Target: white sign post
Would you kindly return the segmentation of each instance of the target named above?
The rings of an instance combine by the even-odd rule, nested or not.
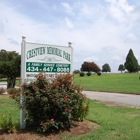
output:
[[[26,37],[24,36],[22,36],[21,51],[21,85],[23,85],[24,81],[24,70],[25,64],[24,66],[25,62],[24,54],[25,52],[25,45]],[[22,89],[21,87],[20,98],[20,128],[23,129],[25,128],[25,123],[26,125],[25,118],[25,113],[23,109],[24,109],[24,100],[25,100],[22,94]]]
[[[30,43],[26,42],[26,37],[24,36],[22,37],[21,54],[21,84],[23,84],[25,79],[28,81],[35,79],[35,75],[36,75],[40,72],[45,72],[47,78],[55,78],[55,76],[61,74],[72,73],[73,69],[73,49],[71,45],[73,43],[69,42],[68,43],[68,47],[64,46],[61,46],[44,44]],[[21,129],[24,129],[25,127],[25,115],[23,109],[24,108],[21,108],[20,119],[20,125]],[[24,105],[22,104],[24,99],[21,91],[21,106]]]

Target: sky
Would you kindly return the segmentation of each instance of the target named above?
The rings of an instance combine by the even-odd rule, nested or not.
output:
[[[73,49],[73,70],[80,70],[81,66],[84,61],[93,62],[97,64],[101,69],[104,64],[107,63],[109,64],[112,73],[118,72],[118,68],[120,64],[124,64],[128,53],[131,48],[140,65],[140,0],[1,0],[0,5],[0,50],[4,49],[7,51],[15,51],[21,54],[21,49],[22,35],[26,36],[26,41],[34,43],[48,44],[62,46],[68,46],[68,42],[71,41]]]

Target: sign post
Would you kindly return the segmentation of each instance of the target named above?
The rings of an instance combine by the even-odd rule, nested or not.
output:
[[[20,85],[23,85],[24,81],[24,69],[22,69],[26,66],[24,65],[25,63],[25,59],[23,54],[25,53],[25,47],[26,37],[24,36],[22,36],[21,51],[21,74]],[[22,94],[22,88],[19,90],[21,90],[20,95],[20,129],[24,129],[25,127],[25,122],[26,124],[25,120],[25,116],[24,105],[24,100],[25,100]]]
[[[73,69],[73,52],[72,43],[70,42],[68,42],[68,47],[64,46],[50,45],[46,44],[42,44],[32,43],[26,42],[26,37],[24,36],[22,37],[21,54],[21,84],[23,84],[25,79],[28,81],[34,80],[36,75],[40,72],[44,72],[47,78],[54,78],[58,75],[61,74],[72,73]],[[25,127],[25,114],[23,109],[24,107],[24,100],[25,100],[22,95],[22,91],[21,90],[20,100],[21,106],[20,121],[20,125],[21,129],[24,129]]]

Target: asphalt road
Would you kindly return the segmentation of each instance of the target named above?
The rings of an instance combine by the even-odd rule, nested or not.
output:
[[[140,95],[127,94],[117,93],[100,92],[92,91],[83,91],[83,94],[86,94],[86,97],[91,99],[98,100],[105,102],[112,102],[125,105],[131,106],[140,107]]]

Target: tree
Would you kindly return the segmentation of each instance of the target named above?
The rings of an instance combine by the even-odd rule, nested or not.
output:
[[[7,78],[7,88],[13,88],[15,85],[16,77],[20,76],[20,70],[21,60],[21,56],[17,53],[14,51],[12,51],[0,50],[0,74],[2,74],[6,76]]]
[[[98,72],[102,70],[93,62],[84,62],[81,67],[81,71],[95,72],[97,73]]]
[[[140,71],[140,64],[138,67],[138,71]]]
[[[111,69],[108,63],[107,63],[103,65],[102,68],[102,72],[111,72]]]
[[[81,72],[78,70],[74,70],[73,73],[75,74],[79,74]]]
[[[137,59],[136,59],[132,50],[133,49],[130,49],[128,55],[127,53],[126,62],[124,64],[125,68],[131,73],[134,72],[138,72],[138,65],[139,67],[138,63]]]
[[[118,70],[119,71],[121,71],[121,74],[123,70],[124,72],[125,68],[123,64],[120,64]]]

